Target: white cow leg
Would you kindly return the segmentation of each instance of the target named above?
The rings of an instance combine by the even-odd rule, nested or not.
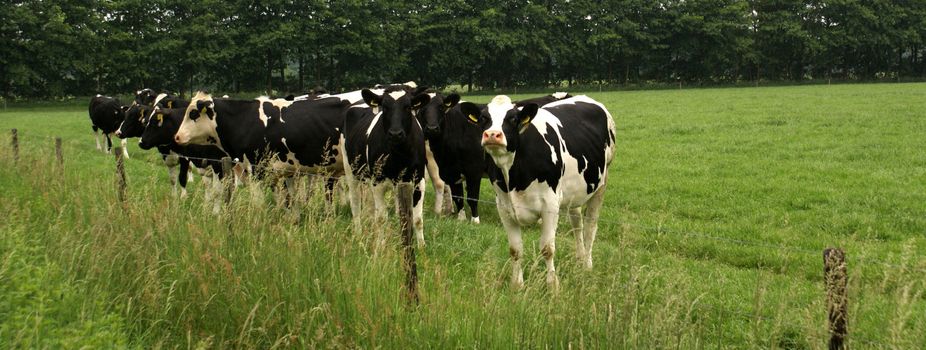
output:
[[[547,285],[556,290],[558,287],[559,283],[554,264],[555,249],[555,237],[559,214],[557,208],[551,206],[547,206],[542,214],[543,222],[541,225],[541,231],[540,244],[541,252],[545,260],[547,269],[546,280]]]
[[[586,204],[586,211],[584,219],[584,234],[585,252],[586,256],[585,265],[586,269],[591,269],[593,265],[592,262],[592,249],[594,241],[596,237],[598,226],[599,212],[602,206],[606,187],[606,178],[604,178],[601,185],[597,190],[597,191],[589,200]]]
[[[510,202],[502,196],[497,196],[496,199],[500,219],[508,235],[509,247],[509,253],[512,259],[512,267],[511,284],[513,288],[518,289],[522,288],[524,283],[523,278],[523,272],[521,266],[521,261],[523,258],[523,243],[521,235],[521,229],[520,224],[515,221]]]
[[[581,263],[585,263],[585,251],[584,234],[581,208],[574,208],[570,210],[569,218],[572,226],[572,230],[575,236],[576,256],[577,260]]]
[[[412,214],[414,229],[418,246],[419,248],[423,248],[425,245],[423,219],[424,190],[426,186],[424,178],[417,184],[417,188],[420,193],[417,203],[413,203]],[[415,196],[413,191],[413,202]]]
[[[125,159],[129,159],[130,158],[127,150],[127,140],[125,139],[121,139],[121,142],[120,142],[123,153],[123,155]]]
[[[172,193],[175,197],[177,194],[177,188],[178,184],[177,177],[175,174],[176,170],[176,165],[168,165],[168,174],[172,187]]]
[[[94,131],[94,133],[96,144],[96,149],[100,151],[103,151],[101,144],[100,136],[101,137],[100,131],[96,130],[98,131]]]
[[[446,188],[446,184],[441,180],[438,167],[435,160],[428,141],[426,141],[425,146],[427,163],[426,164],[426,172],[432,183],[435,190],[434,212],[439,215],[442,214],[444,199],[444,189]]]
[[[213,213],[216,214],[220,213],[222,203],[224,199],[224,185],[223,181],[216,176],[215,177],[212,182],[212,189]],[[224,176],[235,176],[232,174],[227,174]]]

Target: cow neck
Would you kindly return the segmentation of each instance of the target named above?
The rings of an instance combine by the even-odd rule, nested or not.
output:
[[[260,102],[255,100],[242,101],[224,100],[216,100],[215,104],[216,114],[215,118],[218,147],[234,158],[238,158],[248,155],[253,159],[267,141],[264,138],[265,127],[262,121],[258,118],[257,113]],[[249,160],[256,161],[256,159]]]

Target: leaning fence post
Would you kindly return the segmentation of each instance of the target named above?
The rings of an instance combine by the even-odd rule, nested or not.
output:
[[[225,189],[225,203],[230,202],[233,190],[234,184],[234,175],[232,170],[233,166],[232,158],[228,157],[223,157],[221,160],[222,166],[223,176],[226,180],[224,185]]]
[[[397,187],[397,198],[402,234],[403,265],[406,271],[406,295],[410,303],[418,304],[419,300],[417,285],[417,267],[414,246],[412,240],[414,228],[412,221],[412,211],[413,185],[409,184],[399,184]]]
[[[18,134],[18,130],[14,128],[15,129],[11,129],[11,137],[12,135],[11,144],[13,152],[14,161],[18,162],[19,158],[19,149]]]
[[[56,137],[55,140],[55,151],[57,163],[59,166],[63,166],[62,142],[62,140],[60,137]]]
[[[845,349],[845,339],[848,333],[847,328],[847,270],[845,260],[845,254],[843,250],[839,248],[828,248],[823,251],[824,261],[824,272],[830,337],[829,344],[829,349],[834,350],[840,349]]]
[[[126,200],[126,179],[124,165],[124,161],[122,153],[122,147],[115,147],[114,152],[116,163],[117,186],[118,196],[119,200],[123,202]]]

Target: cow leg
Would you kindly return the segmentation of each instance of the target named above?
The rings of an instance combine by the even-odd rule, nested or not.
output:
[[[121,139],[121,146],[123,151],[123,155],[125,159],[129,159],[130,158],[127,150],[127,139]]]
[[[603,178],[601,186],[597,190],[597,191],[589,200],[586,204],[586,211],[584,219],[584,232],[585,254],[585,266],[588,270],[592,268],[592,247],[597,234],[599,213],[603,203],[606,185],[606,178]]]
[[[181,187],[181,191],[180,198],[182,199],[187,197],[187,192],[186,187],[188,179],[189,169],[190,163],[189,159],[181,157],[179,160],[180,170],[179,168],[178,181]]]
[[[580,263],[585,263],[585,246],[584,239],[583,220],[581,208],[576,208],[570,209],[570,214],[569,216],[572,228],[575,235],[576,257]]]
[[[390,187],[395,187],[391,182],[381,182],[379,183],[373,184],[374,210],[376,220],[383,219],[383,220],[387,217],[387,213],[385,197],[386,190]]]
[[[428,142],[425,145],[427,164],[427,173],[430,178],[435,190],[434,212],[439,215],[441,215],[443,210],[445,187],[445,182],[441,179],[439,170]]]
[[[511,284],[513,288],[520,289],[523,285],[523,274],[521,266],[521,260],[523,257],[523,243],[521,235],[521,229],[520,225],[515,219],[512,205],[506,195],[499,195],[495,197],[498,209],[499,217],[508,236],[509,246],[509,252],[512,259],[512,267]]]
[[[426,186],[424,178],[422,179],[415,188],[413,192],[412,214],[413,224],[418,246],[419,248],[423,248],[425,246],[423,220],[423,214],[424,192]]]
[[[468,205],[470,209],[471,217],[471,221],[476,224],[480,224],[478,209],[479,193],[481,182],[479,177],[476,177],[476,180],[466,180],[466,200]]]
[[[547,206],[541,214],[542,218],[540,244],[541,252],[545,260],[547,269],[546,282],[554,290],[558,288],[559,282],[556,273],[554,264],[555,246],[555,237],[559,214],[557,206]]]
[[[111,153],[112,146],[112,142],[109,134],[108,133],[104,133],[103,135],[106,141],[106,153],[109,154]]]
[[[326,204],[329,206],[333,204],[335,187],[337,186],[337,178],[333,177],[329,177],[326,179],[325,190],[325,196]]]
[[[450,189],[451,193],[451,197],[453,202],[454,208],[454,213],[457,213],[457,220],[465,220],[464,195],[462,179],[458,179],[457,181],[448,185]]]
[[[99,129],[94,126],[93,129],[95,139],[96,143],[96,149],[100,151],[103,151],[101,144],[100,137],[101,136],[100,133]]]

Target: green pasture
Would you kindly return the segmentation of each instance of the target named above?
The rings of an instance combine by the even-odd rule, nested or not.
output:
[[[617,147],[594,251],[594,269],[587,272],[576,263],[569,221],[561,218],[556,256],[561,289],[552,292],[544,283],[544,265],[537,246],[538,228],[526,230],[525,289],[510,289],[507,240],[492,204],[482,202],[480,226],[431,213],[430,184],[425,223],[426,248],[418,251],[421,303],[413,308],[403,300],[401,256],[395,215],[384,225],[369,223],[362,232],[352,232],[348,207],[326,205],[317,183],[307,181],[294,208],[279,208],[266,186],[255,184],[237,189],[233,201],[216,216],[203,200],[203,180],[196,176],[187,199],[173,197],[159,155],[139,150],[132,139],[127,164],[129,200],[117,203],[113,157],[96,150],[85,105],[60,104],[0,109],[0,289],[0,348],[319,348],[721,348],[824,349],[827,339],[822,249],[841,246],[847,253],[849,277],[849,345],[854,348],[926,349],[926,84],[847,85],[610,92],[587,92],[610,109],[617,126]],[[9,128],[20,129],[20,160],[14,161],[9,141]],[[53,140],[57,135],[64,140],[64,166],[54,163]],[[493,202],[493,190],[484,182],[481,199]],[[493,96],[464,96],[465,100],[487,102]]]

